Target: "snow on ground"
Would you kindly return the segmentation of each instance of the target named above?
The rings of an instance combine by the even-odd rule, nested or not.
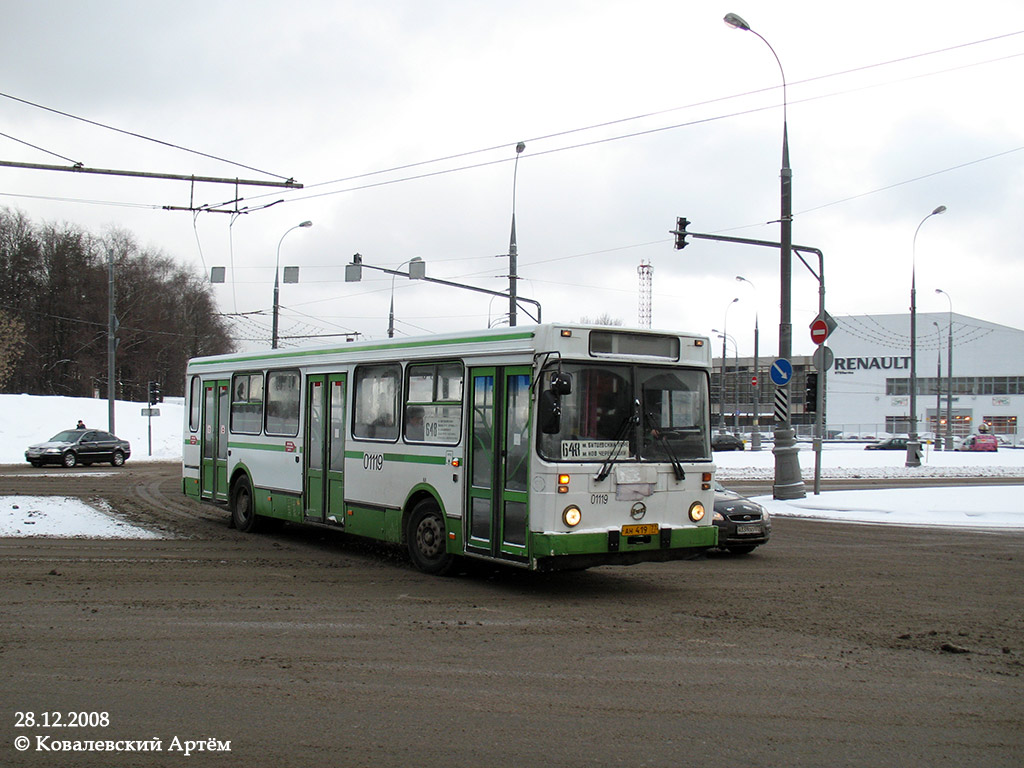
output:
[[[108,431],[108,401],[99,399],[0,394],[0,464],[25,463],[24,451],[31,444],[44,442],[61,431],[74,428],[79,419],[90,428]],[[131,461],[162,460],[180,460],[182,449],[183,398],[170,398],[155,406],[161,414],[150,419],[140,413],[148,404],[117,401],[115,405],[115,435],[131,442]],[[148,428],[150,421],[152,426],[152,456],[150,452]]]
[[[1024,485],[1011,486],[974,486],[871,490],[829,491],[814,496],[809,487],[806,498],[792,501],[777,501],[768,496],[753,499],[765,506],[771,514],[783,517],[798,517],[846,522],[932,527],[953,527],[992,531],[1024,531]]]
[[[852,522],[925,526],[949,526],[987,530],[1024,531],[1024,485],[979,487],[975,486],[885,490],[835,491],[812,495],[815,456],[809,445],[801,444],[799,459],[808,492],[806,499],[785,502],[758,496],[773,515]],[[905,451],[866,451],[863,444],[826,444],[822,452],[822,478],[976,477],[981,476],[1024,477],[1024,450],[1002,449],[995,453],[939,452],[926,448],[921,468],[905,468]],[[76,424],[80,418],[91,428],[107,429],[107,401],[93,399],[0,394],[0,464],[25,464],[26,472],[40,473],[25,463],[24,449]],[[156,535],[122,522],[105,512],[73,499],[0,496],[0,537],[60,536],[65,537],[151,537]],[[160,416],[152,418],[152,456],[149,450],[148,419],[140,414],[146,404],[117,402],[115,413],[115,433],[132,444],[131,462],[148,460],[181,461],[183,401],[170,399],[158,405]],[[774,457],[768,445],[762,451],[724,452],[714,454],[720,482],[728,486],[730,481],[773,478]],[[48,471],[67,472],[57,467]]]
[[[144,539],[163,538],[161,534],[144,529],[121,520],[105,509],[99,509],[74,498],[35,496],[0,496],[0,536],[16,538],[43,537],[124,539]]]

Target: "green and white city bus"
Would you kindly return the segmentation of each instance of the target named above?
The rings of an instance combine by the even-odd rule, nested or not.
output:
[[[425,337],[197,358],[187,365],[182,488],[188,496],[228,505],[235,528],[253,532],[269,519],[332,526],[348,533],[405,545],[417,568],[443,574],[457,556],[478,558],[541,571],[690,558],[715,545],[709,394],[710,349],[707,338],[694,335],[575,325],[538,325]]]

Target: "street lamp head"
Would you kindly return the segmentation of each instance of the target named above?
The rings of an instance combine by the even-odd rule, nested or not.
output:
[[[299,227],[304,228],[308,228],[312,226],[312,221],[308,220],[306,220],[298,225]]]
[[[750,26],[743,18],[732,12],[725,14],[724,21],[730,27],[746,31],[750,31],[751,30]]]
[[[945,205],[940,205],[934,209],[931,215],[936,215],[944,213],[947,209]]]

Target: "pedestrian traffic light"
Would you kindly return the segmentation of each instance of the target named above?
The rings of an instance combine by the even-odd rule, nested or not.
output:
[[[805,386],[805,411],[810,412],[816,412],[817,408],[818,390],[818,373],[809,371],[806,375]]]
[[[150,406],[162,401],[159,382],[153,381],[148,382],[148,402]]]
[[[686,232],[686,228],[690,223],[685,217],[677,217],[677,225],[676,229],[670,232],[676,236],[674,248],[679,251],[687,246],[686,238],[689,233]]]

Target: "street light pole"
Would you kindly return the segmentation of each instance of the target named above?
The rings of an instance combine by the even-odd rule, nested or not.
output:
[[[410,279],[422,279],[422,275],[425,274],[425,264],[421,257],[417,256],[402,263],[397,267],[397,271],[392,276],[389,316],[388,337],[393,339],[394,333],[394,300],[395,278],[400,272],[402,266],[410,265]]]
[[[941,438],[939,437],[941,416],[941,330],[937,322],[933,322],[937,335],[937,360],[936,393],[936,411],[935,416],[934,443],[936,451],[941,448]]]
[[[917,428],[917,390],[916,355],[916,241],[918,233],[923,225],[930,217],[943,213],[947,208],[943,205],[939,205],[929,214],[923,218],[916,229],[912,243],[912,271],[910,317],[910,343],[911,349],[910,372],[910,417],[906,459],[905,466],[910,467],[919,467],[921,463],[920,456],[920,443]]]
[[[755,291],[755,316],[753,358],[753,380],[757,382],[752,385],[752,424],[751,451],[761,451],[761,441],[759,421],[760,409],[760,399],[761,382],[759,376],[759,354],[758,350],[759,340],[759,325],[756,295],[756,287],[753,282],[743,276],[736,276],[736,280],[750,284]]]
[[[953,450],[952,403],[953,388],[952,387],[952,358],[953,346],[952,323],[952,303],[951,298],[948,293],[941,289],[935,289],[936,294],[942,294],[946,297],[949,304],[948,331],[947,366],[947,392],[945,450],[948,452]]]
[[[738,373],[739,369],[738,364],[738,343],[735,337],[717,329],[712,329],[712,332],[718,334],[723,341],[723,364],[722,368],[723,384],[724,390],[725,372],[725,367],[724,363],[727,353],[726,339],[733,343],[734,351],[734,397],[732,404],[734,435],[739,436],[738,422],[739,392]],[[720,426],[719,432],[724,434],[725,430]],[[723,404],[724,402],[724,392],[723,394]],[[719,410],[724,410],[721,406]],[[724,416],[722,420],[724,423]]]
[[[728,312],[731,307],[740,300],[736,297],[727,306],[723,321],[723,328],[721,333],[722,339],[722,356],[719,395],[719,433],[724,433],[726,428],[725,417],[726,356],[726,337]],[[713,332],[718,333],[717,329],[712,329]]]
[[[312,222],[307,220],[286,230],[279,241],[277,249],[277,255],[275,263],[275,277],[273,295],[272,330],[272,349],[278,349],[279,309],[279,268],[281,244],[288,233],[299,228],[308,228],[312,226]]]
[[[791,297],[792,225],[792,174],[788,150],[787,89],[786,78],[780,59],[770,43],[737,14],[729,13],[724,18],[725,23],[734,28],[753,33],[767,45],[777,62],[782,77],[783,97],[783,134],[780,197],[780,299],[779,358],[789,360],[792,355]],[[774,498],[784,500],[802,498],[806,495],[800,469],[794,431],[792,427],[790,399],[790,383],[778,387],[777,393],[784,405],[783,418],[776,422],[774,433],[775,478],[773,489]]]
[[[515,220],[516,194],[516,188],[519,156],[525,149],[525,143],[519,142],[516,147],[516,155],[514,167],[512,211],[512,218],[509,251],[509,323],[511,328],[517,325],[517,282],[518,278],[517,269],[517,250]]]

